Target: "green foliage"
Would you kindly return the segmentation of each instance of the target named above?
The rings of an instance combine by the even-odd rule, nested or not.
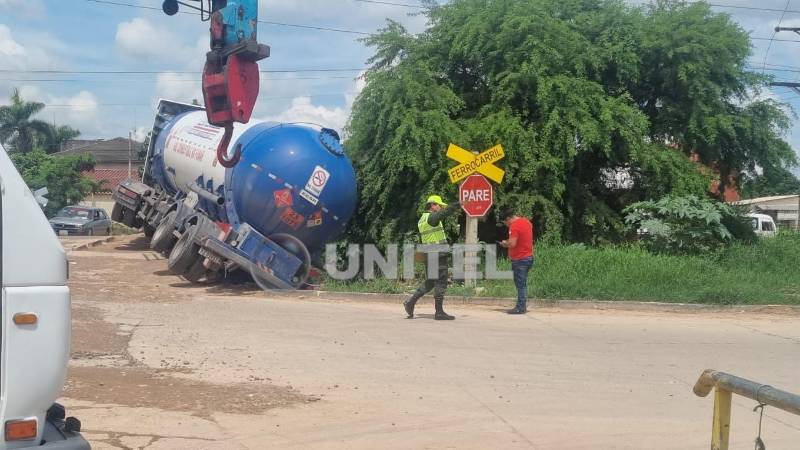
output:
[[[46,107],[44,103],[26,101],[22,98],[18,89],[12,90],[11,105],[0,106],[0,144],[7,145],[7,150],[22,153],[29,152],[37,148],[43,148],[49,153],[60,151],[63,143],[80,135],[80,131],[68,126],[55,126],[44,121],[32,118]]]
[[[800,180],[791,172],[785,168],[777,167],[765,169],[762,174],[746,178],[742,187],[741,194],[743,198],[753,198],[766,196],[793,195],[800,193]]]
[[[574,300],[643,301],[710,304],[783,304],[800,305],[800,266],[786,262],[800,260],[800,233],[783,232],[774,237],[761,239],[752,244],[735,243],[713,254],[689,256],[656,255],[637,245],[613,246],[594,248],[583,245],[563,245],[555,244],[537,245],[535,264],[529,276],[529,296],[536,302],[561,299]],[[338,291],[394,293],[411,294],[421,281],[398,281],[379,279],[370,281],[341,282],[327,279],[321,289]],[[517,295],[512,280],[480,280],[477,285],[483,289],[480,296],[513,298]],[[447,296],[477,297],[474,290],[451,284]],[[509,270],[508,261],[500,261],[498,265],[501,270]]]
[[[53,139],[53,128],[50,124],[32,117],[41,111],[46,106],[39,102],[28,102],[23,100],[18,89],[14,89],[11,98],[11,105],[0,106],[0,143],[8,145],[10,149],[19,152],[27,152],[32,151],[38,142]]]
[[[98,190],[100,186],[82,174],[83,171],[91,169],[95,164],[92,155],[58,156],[51,155],[39,149],[24,153],[15,152],[10,154],[11,159],[31,190],[47,187],[49,192],[47,196],[48,202],[44,210],[46,215],[50,217],[62,207],[77,203],[85,198],[89,194]]]
[[[739,210],[732,206],[712,200],[695,196],[667,196],[657,201],[644,201],[633,204],[626,208],[626,223],[642,233],[642,241],[650,251],[660,254],[702,254],[714,251],[736,239],[752,241],[755,237],[748,221]]]
[[[46,143],[45,148],[48,153],[55,153],[63,150],[63,145],[68,141],[76,138],[81,135],[80,131],[69,126],[64,125],[56,127],[53,127],[48,140]]]
[[[454,164],[443,155],[449,142],[478,152],[501,142],[506,150],[504,183],[497,188],[495,207],[511,205],[522,215],[541,214],[545,229],[570,241],[600,243],[620,241],[626,236],[623,209],[634,202],[669,195],[705,195],[713,172],[689,160],[692,155],[719,173],[723,187],[736,174],[754,169],[784,167],[795,159],[792,150],[781,137],[790,123],[780,104],[751,98],[768,80],[745,71],[750,46],[748,35],[726,15],[715,13],[705,4],[659,1],[648,7],[631,6],[620,0],[454,0],[445,5],[428,7],[429,29],[413,36],[395,22],[364,41],[376,49],[365,77],[366,87],[356,101],[347,131],[346,148],[358,172],[360,200],[356,217],[349,226],[349,239],[384,243],[413,237],[421,199],[432,192],[451,196],[455,191],[445,173]]]

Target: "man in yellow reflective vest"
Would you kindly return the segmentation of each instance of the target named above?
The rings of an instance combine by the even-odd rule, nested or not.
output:
[[[434,275],[430,273],[433,268],[429,269],[431,262],[427,254],[425,259],[426,267],[426,279],[411,297],[404,302],[404,307],[409,319],[413,318],[415,305],[419,298],[434,289],[435,311],[434,320],[452,320],[456,318],[443,310],[444,295],[448,284],[449,250],[440,249],[430,250],[429,251],[437,253],[435,263],[439,263]],[[422,245],[448,245],[447,239],[442,222],[443,219],[461,209],[459,203],[454,203],[448,206],[439,195],[431,195],[426,202],[426,212],[421,215],[418,225]]]

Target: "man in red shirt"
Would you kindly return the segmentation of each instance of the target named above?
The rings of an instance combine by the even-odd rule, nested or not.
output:
[[[527,297],[527,280],[529,271],[534,264],[533,241],[533,224],[526,218],[517,216],[511,208],[506,208],[500,212],[500,219],[509,229],[509,238],[500,242],[501,246],[508,248],[508,255],[512,262],[512,269],[518,297],[515,308],[508,311],[509,314],[524,314],[528,311],[526,307]]]

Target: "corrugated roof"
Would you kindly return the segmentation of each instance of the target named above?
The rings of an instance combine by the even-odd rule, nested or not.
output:
[[[772,196],[749,199],[732,202],[732,204],[739,205],[748,205],[753,204],[787,199],[794,198],[798,197],[798,195],[785,195],[781,196]]]

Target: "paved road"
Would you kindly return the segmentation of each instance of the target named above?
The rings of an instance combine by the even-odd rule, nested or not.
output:
[[[709,448],[712,398],[696,398],[690,388],[704,368],[715,368],[800,393],[800,317],[735,314],[685,314],[544,310],[516,318],[487,307],[451,307],[458,320],[451,323],[433,322],[430,302],[421,305],[419,319],[405,320],[399,305],[274,298],[254,290],[190,286],[164,272],[164,261],[147,258],[136,245],[109,244],[99,251],[74,252],[75,352],[65,403],[82,421],[95,448],[206,449],[321,448],[397,448],[670,449]],[[800,418],[768,408],[763,434],[769,450],[797,448],[800,437]],[[751,449],[757,426],[752,401],[737,398],[734,407],[732,449]]]

